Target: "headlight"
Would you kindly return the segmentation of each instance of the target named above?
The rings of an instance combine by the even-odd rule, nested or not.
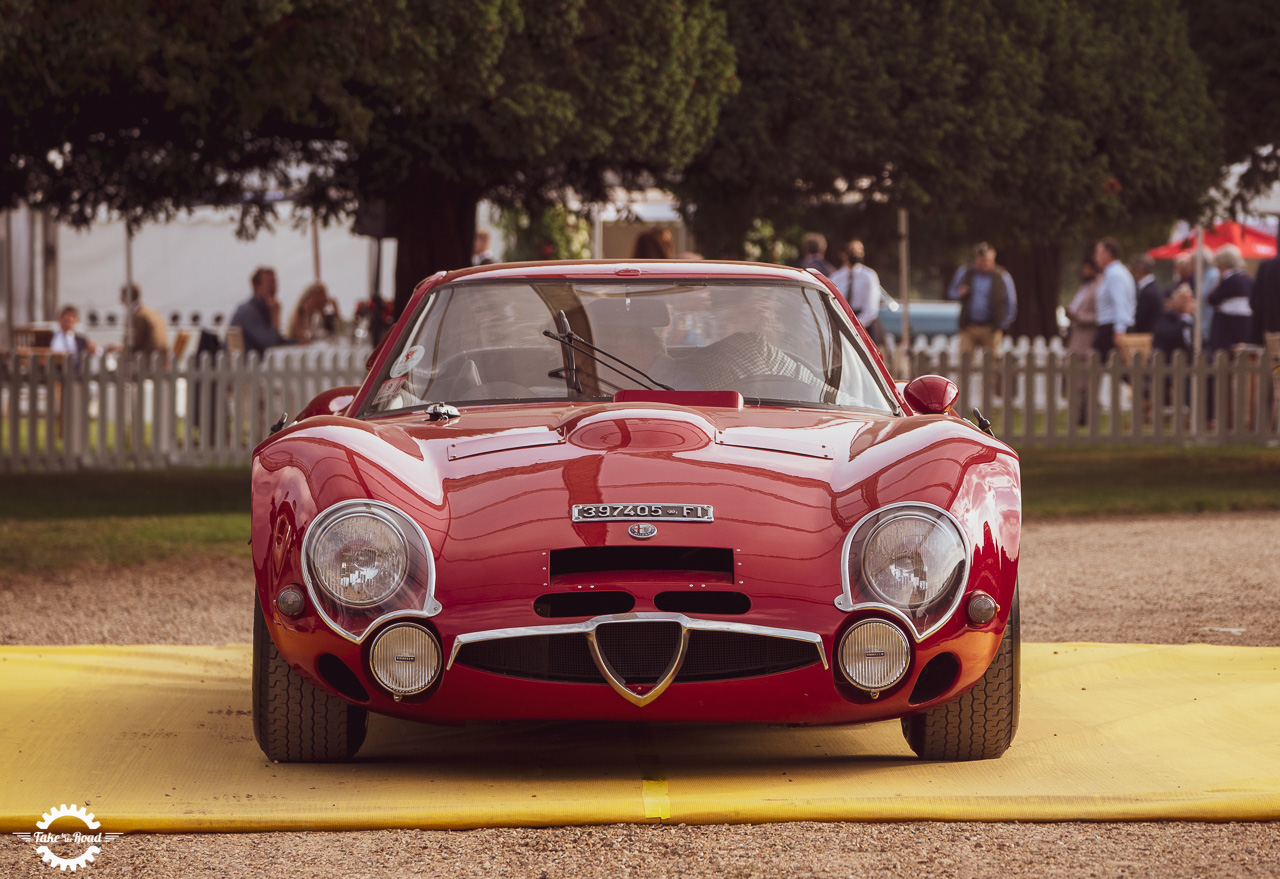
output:
[[[910,658],[910,649],[906,636],[895,626],[883,620],[869,619],[860,622],[851,627],[842,639],[839,651],[839,665],[848,680],[859,688],[875,694],[896,684],[905,674]]]
[[[370,669],[381,685],[397,697],[422,692],[432,684],[440,672],[442,655],[439,644],[429,630],[416,624],[404,623],[391,626],[378,635],[371,646],[369,657]]]
[[[322,516],[314,523],[308,533],[305,545],[307,567],[316,585],[338,602],[349,607],[367,607],[381,603],[393,595],[405,581],[409,560],[408,544],[404,532],[386,513],[371,505],[356,505],[340,508],[335,514]]]
[[[950,591],[963,571],[968,558],[962,538],[950,520],[930,511],[917,512],[913,510],[889,517],[877,523],[867,536],[861,555],[861,568],[864,584],[877,597],[893,607],[908,610],[926,607]]]
[[[844,552],[843,591],[834,604],[846,613],[860,607],[877,607],[890,611],[910,627],[918,639],[927,637],[950,617],[961,599],[970,564],[970,547],[958,522],[950,513],[926,503],[899,503],[882,508],[861,519],[847,537]]]

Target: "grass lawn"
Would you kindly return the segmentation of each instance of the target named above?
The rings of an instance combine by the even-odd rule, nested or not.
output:
[[[1040,517],[1200,512],[1240,510],[1280,510],[1280,449],[1262,449],[1251,447],[1217,448],[1081,449],[1031,449],[1021,452],[1024,514],[1028,518]]]
[[[0,540],[6,548],[8,570],[29,571],[51,570],[85,562],[128,564],[156,558],[219,558],[248,556],[249,520],[249,471],[211,469],[108,473],[0,475]],[[1216,511],[1280,509],[1280,449],[1238,448],[1208,449],[1029,449],[1022,453],[1024,512],[1028,518]]]
[[[30,571],[51,570],[89,561],[115,565],[136,563],[150,559],[249,557],[249,475],[247,470],[181,470],[113,473],[25,474],[0,476],[0,542],[6,547],[10,570]]]

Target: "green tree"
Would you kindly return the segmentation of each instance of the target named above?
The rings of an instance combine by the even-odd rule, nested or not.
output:
[[[1023,31],[1043,26],[1023,3],[877,0],[808,0],[786,5],[756,1],[725,4],[742,87],[722,113],[713,141],[673,186],[686,205],[700,245],[713,254],[737,254],[754,218],[767,217],[779,227],[794,225],[799,213],[817,202],[890,200],[915,207],[947,199],[955,202],[989,182],[1006,159],[1007,144],[1025,130],[1041,72],[1035,58],[1022,48]]]
[[[104,208],[136,225],[201,203],[238,207],[246,235],[272,220],[272,192],[298,191],[303,208],[329,221],[381,200],[398,237],[397,300],[402,307],[417,280],[437,270],[469,264],[476,206],[481,197],[540,208],[569,186],[598,195],[609,179],[675,169],[687,162],[712,130],[719,107],[735,86],[722,16],[707,1],[561,0],[232,0],[216,5],[162,3],[157,0],[68,0],[54,4],[0,0],[0,107],[8,160],[0,174],[0,205],[27,199],[76,224],[87,224]]]
[[[1019,333],[1053,333],[1063,242],[1085,235],[1110,234],[1193,211],[1219,171],[1214,114],[1176,0],[1140,0],[1119,6],[1092,0],[1069,4],[1048,0],[993,0],[972,3],[811,0],[784,8],[756,1],[727,4],[731,37],[738,50],[741,90],[726,107],[712,142],[675,185],[703,248],[714,254],[738,253],[753,218],[765,217],[784,229],[821,206],[861,191],[860,234],[873,238],[892,217],[880,202],[909,207],[923,228],[953,243],[958,259],[979,238],[995,242],[1019,285]]]
[[[1012,157],[970,214],[1003,249],[1002,261],[1013,272],[1019,288],[1019,315],[1015,333],[1044,336],[1056,331],[1054,316],[1060,293],[1063,244],[1109,234],[1142,242],[1139,233],[1165,227],[1176,218],[1197,215],[1205,195],[1220,177],[1221,163],[1218,122],[1201,67],[1190,49],[1185,22],[1173,0],[1140,0],[1118,5],[1098,0],[1088,0],[1060,8],[1039,49],[1045,64],[1042,90],[1030,125],[1014,145]]]
[[[1210,3],[1205,0],[1181,0],[1188,17],[1191,44],[1207,70],[1210,92],[1220,113],[1225,161],[1248,164],[1238,184],[1244,201],[1266,191],[1280,181],[1280,51],[1280,13],[1273,4],[1242,0],[1226,0]]]

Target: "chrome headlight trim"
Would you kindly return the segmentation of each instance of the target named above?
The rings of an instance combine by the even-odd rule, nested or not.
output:
[[[384,623],[397,619],[430,618],[440,613],[443,607],[435,598],[436,575],[432,547],[422,529],[414,519],[393,505],[380,501],[365,499],[352,499],[337,502],[319,513],[308,526],[301,548],[301,566],[304,582],[313,607],[321,618],[331,630],[352,643],[360,644]],[[311,573],[310,552],[317,523],[323,524],[325,517],[347,514],[351,511],[362,511],[373,515],[375,510],[393,515],[407,524],[407,528],[400,528],[410,543],[416,543],[421,559],[421,570],[417,571],[419,583],[425,578],[425,592],[421,609],[391,611],[370,620],[360,635],[351,633],[326,612],[321,596],[330,596],[315,581]],[[405,579],[414,572],[408,571]]]
[[[345,607],[360,609],[376,606],[390,599],[407,582],[410,551],[408,539],[396,518],[370,504],[341,504],[327,509],[311,523],[304,538],[303,548],[304,574],[332,599]],[[337,592],[331,578],[328,582],[317,570],[318,564],[316,552],[319,546],[339,525],[354,519],[369,519],[390,530],[391,542],[397,544],[399,558],[395,560],[399,569],[392,572],[393,585],[378,594],[360,600]]]
[[[963,598],[972,563],[973,547],[968,535],[955,516],[947,510],[929,503],[911,501],[890,504],[872,511],[863,516],[846,535],[841,553],[841,572],[842,592],[834,601],[835,607],[846,612],[867,609],[874,609],[891,615],[904,622],[918,643],[940,628],[955,612]],[[921,630],[906,609],[882,600],[854,601],[854,584],[850,579],[851,555],[854,545],[868,528],[872,528],[872,533],[879,531],[887,521],[904,516],[920,518],[923,511],[932,519],[939,520],[952,528],[963,549],[963,561],[955,583],[949,605],[932,624]],[[877,592],[868,588],[866,591],[883,599]],[[862,571],[862,558],[858,560],[858,570]]]

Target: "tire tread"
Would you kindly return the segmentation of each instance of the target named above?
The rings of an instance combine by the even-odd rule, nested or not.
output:
[[[998,758],[1011,744],[1018,726],[1020,703],[1020,613],[1016,591],[1013,608],[998,650],[986,672],[973,688],[949,703],[902,720],[903,731],[909,745],[918,756],[928,760],[963,761]]]
[[[280,654],[267,630],[261,610],[255,607],[253,658],[253,715],[255,739],[268,758],[277,762],[333,762],[351,759],[363,742],[367,729],[367,711],[315,687],[294,671]]]

